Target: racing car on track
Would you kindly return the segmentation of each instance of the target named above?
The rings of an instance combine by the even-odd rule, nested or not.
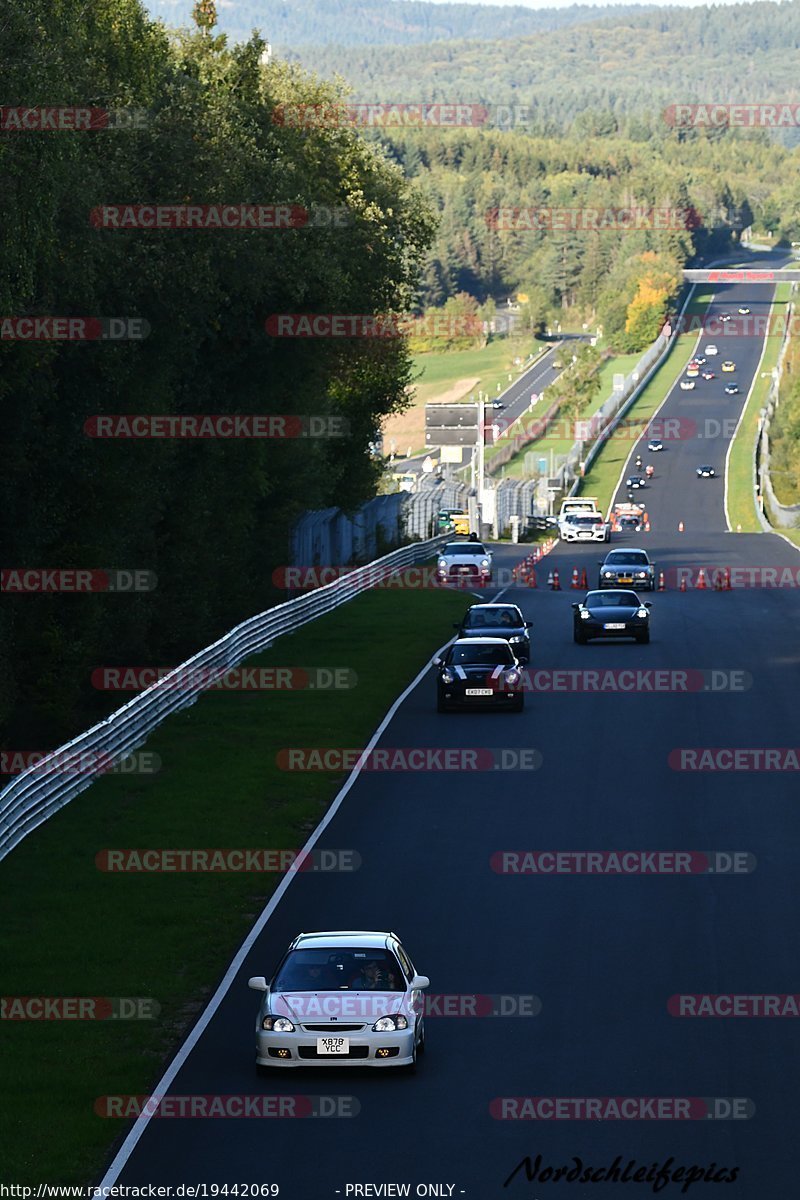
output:
[[[524,706],[522,663],[514,653],[508,641],[492,637],[471,637],[455,640],[443,656],[434,660],[437,670],[437,711],[444,712],[456,707],[476,708],[485,706],[520,713]]]
[[[650,639],[650,604],[642,602],[634,591],[626,590],[602,591],[589,591],[583,601],[573,603],[573,634],[575,642],[582,645],[592,638],[632,638],[641,643],[648,643]]]
[[[423,1051],[425,1042],[423,990],[431,983],[427,977],[418,974],[395,934],[369,931],[332,931],[301,934],[292,941],[271,979],[251,977],[247,986],[263,994],[256,1021],[256,1069],[354,1066],[415,1068],[418,1053]]]
[[[598,589],[609,587],[618,588],[621,584],[654,591],[656,585],[655,567],[645,550],[636,548],[612,550],[600,564]]]
[[[508,642],[517,658],[522,662],[527,662],[530,656],[530,637],[529,632],[532,622],[524,620],[520,610],[516,605],[487,603],[471,605],[461,622],[454,623],[454,628],[458,631],[457,639],[480,637],[500,638]]]

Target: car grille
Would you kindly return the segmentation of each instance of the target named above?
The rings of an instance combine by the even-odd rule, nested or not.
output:
[[[347,1054],[333,1055],[319,1054],[315,1047],[299,1047],[297,1051],[299,1058],[309,1060],[325,1059],[327,1061],[332,1061],[346,1059],[363,1059],[369,1056],[369,1046],[357,1046],[350,1048]]]
[[[457,577],[467,575],[478,575],[479,571],[477,565],[473,564],[465,564],[463,565],[451,565],[449,569],[449,575],[452,577]]]
[[[303,1024],[301,1027],[304,1031],[311,1032],[339,1034],[346,1032],[356,1032],[364,1029],[364,1024],[346,1024],[332,1023],[330,1024]]]

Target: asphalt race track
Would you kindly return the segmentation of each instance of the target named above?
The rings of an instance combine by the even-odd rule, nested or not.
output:
[[[609,1166],[617,1155],[645,1166],[673,1158],[672,1167],[740,1168],[736,1183],[718,1188],[697,1182],[688,1195],[777,1200],[797,1195],[795,1151],[785,1135],[798,1121],[798,1023],[779,1019],[685,1019],[669,1014],[668,999],[675,994],[796,992],[800,911],[796,864],[798,775],[787,771],[677,770],[680,749],[797,746],[798,602],[793,586],[676,590],[679,567],[786,568],[800,580],[800,554],[778,536],[726,533],[723,476],[727,446],[763,349],[760,339],[711,337],[721,351],[709,364],[718,376],[688,393],[675,388],[659,415],[698,423],[651,456],[656,476],[645,493],[652,532],[615,538],[615,544],[643,545],[668,578],[670,590],[652,595],[652,643],[572,643],[571,568],[586,566],[592,586],[605,546],[557,546],[538,572],[538,589],[515,588],[507,593],[533,623],[532,680],[524,714],[436,714],[432,671],[408,695],[380,739],[380,747],[472,748],[542,753],[538,770],[362,771],[318,845],[358,850],[363,866],[352,874],[296,876],[168,1092],[178,1095],[350,1096],[361,1106],[352,1118],[152,1119],[122,1168],[105,1179],[122,1184],[278,1183],[282,1200],[335,1197],[356,1184],[453,1185],[452,1196],[602,1197],[652,1196],[652,1185],[527,1183],[522,1172],[503,1186],[526,1153],[546,1165]],[[256,1076],[253,1044],[257,996],[245,986],[249,975],[270,974],[286,945],[300,930],[394,929],[435,995],[537,996],[543,1005],[538,1016],[428,1016],[426,1052],[415,1075],[335,1068]],[[502,874],[489,863],[497,851],[742,851],[756,857],[756,869],[740,874]],[[692,1105],[692,1120],[499,1119],[491,1101],[504,1097],[679,1097],[733,1099],[746,1119],[713,1119],[731,1111],[725,1104]],[[630,669],[664,672],[665,691],[574,690],[573,673]],[[716,310],[769,306],[771,287],[740,284],[719,291]],[[496,550],[496,566],[512,566],[522,550],[504,545]],[[697,480],[694,468],[704,461],[717,467],[716,480]],[[542,586],[551,567],[560,571],[560,594]],[[718,372],[725,356],[738,363],[733,377]],[[734,377],[740,395],[725,398],[723,386]],[[679,1182],[658,1192],[665,1197],[683,1195]]]

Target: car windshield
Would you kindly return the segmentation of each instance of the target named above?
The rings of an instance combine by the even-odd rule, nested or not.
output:
[[[394,955],[382,948],[320,948],[316,949],[302,949],[290,952],[281,965],[271,985],[271,990],[275,992],[303,991],[360,990],[405,991],[404,978]]]
[[[615,551],[608,555],[604,564],[606,566],[648,566],[647,554],[643,551]]]
[[[588,608],[613,607],[638,607],[640,602],[635,592],[628,591],[593,591],[588,594],[583,605]]]
[[[474,608],[467,613],[464,623],[465,627],[472,629],[495,627],[519,627],[522,623],[519,613],[513,607],[493,607],[491,608]]]
[[[592,516],[588,515],[586,516],[579,516],[574,519],[574,522],[577,526],[590,528],[601,522],[599,516]]]
[[[445,546],[442,552],[445,555],[461,555],[465,554],[486,555],[485,547],[481,543],[475,542],[460,542],[458,543],[450,543]]]
[[[472,645],[456,642],[453,646],[447,659],[448,665],[483,665],[492,666],[513,664],[513,657],[510,648],[507,644],[497,645]]]

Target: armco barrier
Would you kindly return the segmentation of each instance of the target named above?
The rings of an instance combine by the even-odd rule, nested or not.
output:
[[[379,582],[389,571],[418,564],[428,559],[448,536],[442,535],[400,548],[311,593],[286,602],[245,621],[174,670],[99,723],[20,774],[0,792],[0,859],[6,857],[26,836],[86,788],[111,765],[137,749],[165,717],[194,703],[198,695],[223,674],[254,654],[267,648],[275,639],[332,610]],[[90,762],[95,755],[99,765],[94,774],[80,767],[58,770],[59,762]],[[182,674],[181,687],[171,686],[171,679]]]

